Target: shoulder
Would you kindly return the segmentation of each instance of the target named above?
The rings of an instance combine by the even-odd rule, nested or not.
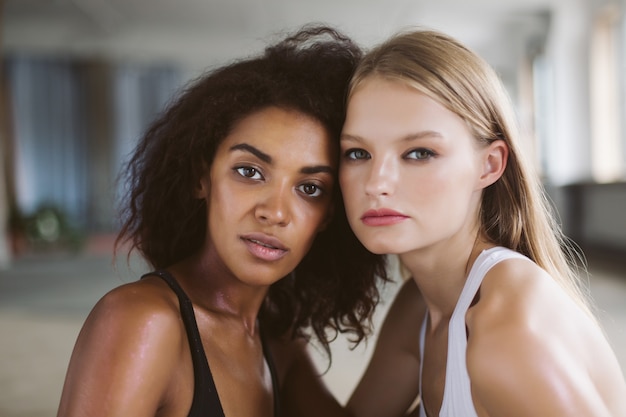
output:
[[[468,325],[480,326],[513,323],[517,320],[524,322],[534,318],[540,318],[542,323],[547,323],[545,315],[551,312],[557,313],[559,309],[572,310],[578,309],[576,303],[570,298],[559,284],[544,270],[532,261],[526,258],[509,258],[501,261],[494,265],[486,274],[479,289],[478,302],[468,313]],[[552,314],[552,318],[559,318],[561,314]]]
[[[285,377],[298,361],[303,360],[308,362],[308,341],[301,337],[290,338],[290,335],[282,335],[284,336],[268,338],[268,347],[275,365],[277,373],[281,382],[284,381]]]
[[[167,287],[152,278],[123,285],[112,290],[101,298],[90,313],[81,330],[75,345],[68,369],[60,407],[64,415],[101,415],[105,410],[110,414],[154,415],[154,410],[163,405],[174,378],[184,366],[180,360],[184,357],[185,335],[178,311],[178,307],[175,297],[168,293]]]
[[[155,277],[149,277],[116,287],[104,295],[96,304],[91,315],[117,318],[124,317],[126,321],[130,320],[136,324],[150,317],[162,321],[168,321],[179,317],[179,308],[176,296],[163,281]]]
[[[410,279],[402,284],[389,308],[381,329],[377,336],[375,348],[368,365],[357,386],[354,390],[347,405],[348,409],[355,415],[373,416],[388,415],[404,415],[414,401],[419,392],[419,384],[420,356],[420,332],[426,311],[426,306],[423,298],[414,280]],[[381,397],[386,400],[381,402]]]
[[[387,321],[392,320],[406,321],[413,323],[416,318],[423,318],[426,311],[426,305],[419,289],[417,285],[413,279],[408,279],[402,283],[395,296],[389,309],[387,316]]]
[[[472,383],[473,394],[478,400],[479,405],[489,409],[489,415],[535,415],[557,410],[564,415],[574,415],[590,404],[581,401],[592,388],[588,371],[591,350],[586,338],[596,338],[598,330],[591,319],[561,288],[550,275],[534,263],[526,259],[508,259],[497,263],[486,275],[481,286],[479,301],[468,311],[467,320],[468,332],[467,367]],[[512,414],[511,409],[519,410]]]
[[[518,365],[521,359],[530,354],[529,349],[533,343],[543,344],[542,342],[550,332],[551,324],[559,315],[550,302],[564,295],[551,277],[535,264],[525,259],[508,259],[498,263],[486,274],[480,288],[476,304],[468,310],[466,321],[468,332],[468,370],[477,365],[482,372],[487,363],[498,360],[515,362],[510,365]]]
[[[120,286],[105,294],[96,304],[85,322],[81,334],[85,336],[106,334],[110,342],[110,348],[115,349],[131,348],[135,345],[149,342],[155,346],[167,346],[176,347],[180,339],[174,336],[184,334],[184,329],[181,322],[178,304],[175,296],[165,283],[158,282],[158,278],[148,278]]]
[[[402,372],[413,373],[419,369],[420,357],[420,333],[426,312],[426,305],[421,293],[413,279],[408,279],[398,290],[389,308],[376,338],[374,353],[370,362],[370,369],[385,372],[392,369],[398,373]]]
[[[569,327],[568,322],[575,318],[588,321],[588,317],[547,272],[528,259],[513,258],[501,261],[492,267],[486,274],[480,287],[477,304],[469,309],[466,317],[469,333],[468,348],[478,345],[482,349],[489,348],[494,338],[502,338],[502,342],[519,342],[520,337],[527,342],[537,339],[542,340],[549,334],[558,335]]]
[[[424,317],[426,313],[426,305],[417,285],[413,279],[407,279],[398,290],[388,310],[377,338],[377,344],[380,349],[386,349],[408,351],[417,356],[419,349],[419,334]],[[408,332],[407,329],[413,329]]]

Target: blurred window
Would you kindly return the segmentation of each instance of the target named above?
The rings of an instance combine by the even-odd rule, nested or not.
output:
[[[626,95],[624,73],[624,54],[625,50],[624,17],[616,4],[600,10],[594,21],[591,38],[590,63],[590,99],[592,170],[593,180],[600,183],[612,182],[625,179],[626,153],[626,131],[625,127],[626,113]]]

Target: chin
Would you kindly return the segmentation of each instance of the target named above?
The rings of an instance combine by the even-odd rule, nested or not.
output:
[[[385,243],[386,242],[374,241],[370,242],[362,241],[363,245],[371,252],[378,255],[395,254],[399,253],[397,245]]]

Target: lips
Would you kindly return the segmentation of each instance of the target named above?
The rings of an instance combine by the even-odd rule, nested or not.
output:
[[[397,224],[409,218],[407,216],[394,210],[382,208],[384,209],[372,209],[367,211],[361,216],[361,220],[365,225],[370,226],[387,226]]]
[[[277,261],[288,253],[288,248],[278,239],[272,236],[261,233],[251,233],[240,236],[240,238],[245,245],[249,253],[260,260],[267,261]]]

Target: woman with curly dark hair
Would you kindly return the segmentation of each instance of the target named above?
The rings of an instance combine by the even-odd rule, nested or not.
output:
[[[113,289],[97,303],[84,325],[72,354],[58,416],[287,416],[327,415],[340,407],[324,387],[306,352],[306,343],[313,334],[325,349],[338,332],[352,332],[357,343],[367,335],[371,315],[378,299],[377,280],[386,280],[384,259],[365,250],[349,228],[337,182],[339,143],[347,85],[362,52],[350,39],[327,27],[307,27],[269,48],[262,55],[227,65],[195,81],[149,128],[137,146],[125,170],[128,189],[123,221],[116,248],[127,241],[155,269],[138,280]]]

